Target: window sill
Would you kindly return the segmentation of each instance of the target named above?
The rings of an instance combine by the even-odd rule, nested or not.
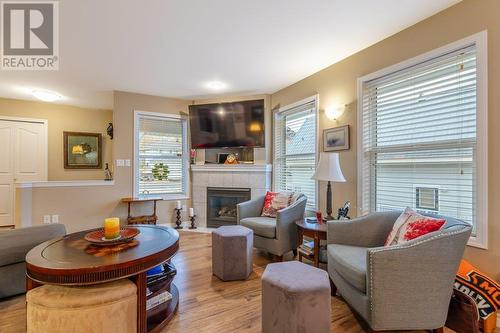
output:
[[[467,244],[467,246],[481,249],[486,250],[488,250],[488,247],[487,242],[478,238],[477,236],[471,236],[468,241]]]
[[[185,194],[142,194],[136,196],[144,198],[153,197],[161,198],[165,201],[185,200],[189,200],[190,199],[189,195]]]

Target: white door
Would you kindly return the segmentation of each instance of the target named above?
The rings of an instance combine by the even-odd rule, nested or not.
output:
[[[25,181],[47,181],[47,122],[0,120],[0,226],[14,225],[15,183]]]

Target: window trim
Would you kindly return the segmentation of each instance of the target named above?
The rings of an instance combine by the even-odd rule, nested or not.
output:
[[[309,103],[313,102],[315,106],[315,115],[316,119],[315,124],[316,135],[315,156],[315,165],[317,166],[318,161],[319,157],[320,134],[319,127],[319,94],[315,94],[306,98],[273,110],[272,119],[272,142],[276,142],[275,139],[274,123],[276,120],[276,115],[279,113],[285,112],[293,108]],[[276,176],[275,167],[276,163],[274,146],[273,144],[272,154],[273,168],[272,184],[272,188],[275,192],[276,188]],[[315,194],[314,211],[317,211],[319,208],[319,182],[315,179]],[[311,208],[306,208],[306,211],[311,211]]]
[[[432,59],[447,53],[472,45],[476,45],[476,52],[477,66],[476,70],[477,82],[477,106],[476,157],[476,179],[477,183],[476,188],[477,194],[475,199],[476,213],[476,234],[471,236],[467,245],[484,249],[488,249],[488,70],[487,47],[487,31],[485,30],[470,36],[407,60],[372,73],[359,78],[357,82],[357,95],[358,99],[357,108],[357,113],[358,117],[357,122],[358,133],[357,138],[357,170],[358,184],[357,189],[358,215],[361,215],[363,211],[362,193],[363,193],[364,182],[369,181],[363,179],[363,165],[364,161],[363,154],[363,114],[362,103],[358,103],[363,97],[363,84],[368,81],[390,74]]]
[[[133,155],[133,193],[135,197],[139,196],[138,190],[139,190],[138,182],[139,176],[139,146],[138,142],[139,126],[139,119],[144,116],[145,117],[167,119],[181,120],[183,129],[183,164],[186,177],[183,181],[184,191],[183,193],[175,194],[157,194],[139,195],[142,197],[154,196],[163,198],[165,200],[188,200],[190,197],[190,182],[189,161],[188,138],[187,120],[180,115],[146,111],[134,110],[134,129],[133,142],[134,146]]]

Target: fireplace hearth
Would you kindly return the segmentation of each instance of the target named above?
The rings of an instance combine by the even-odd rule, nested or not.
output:
[[[248,188],[237,188],[215,187],[207,187],[207,227],[216,228],[220,226],[237,224],[237,217],[236,204],[250,200],[251,196],[251,190]]]

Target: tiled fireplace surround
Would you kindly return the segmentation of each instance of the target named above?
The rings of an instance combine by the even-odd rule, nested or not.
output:
[[[207,187],[240,188],[250,188],[252,199],[265,194],[271,187],[272,165],[257,165],[251,164],[229,165],[206,164],[204,165],[191,165],[192,177],[192,194],[193,206],[196,212],[197,218],[197,225],[201,227],[207,227]]]

